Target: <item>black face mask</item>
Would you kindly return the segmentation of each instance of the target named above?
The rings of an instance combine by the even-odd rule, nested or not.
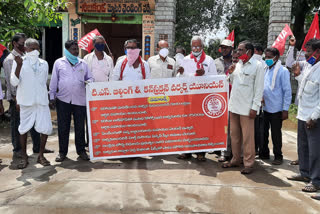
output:
[[[16,44],[18,45],[17,48],[18,50],[24,53],[25,52],[25,48],[24,45],[22,45],[18,43]]]

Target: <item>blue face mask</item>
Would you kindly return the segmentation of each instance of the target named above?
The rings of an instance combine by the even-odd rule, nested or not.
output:
[[[95,43],[95,48],[99,51],[101,52],[104,51],[105,45],[102,43],[97,43],[96,45]]]
[[[67,49],[64,49],[64,52],[66,57],[70,63],[74,65],[78,63],[79,60],[77,56],[72,55]]]
[[[124,52],[125,54],[126,56],[127,54],[127,50],[126,48]]]
[[[267,65],[268,66],[270,67],[271,66],[274,64],[274,58],[272,59],[266,59],[265,62]]]
[[[315,56],[315,51],[307,60],[308,63],[312,65],[314,65],[316,63],[317,59]]]

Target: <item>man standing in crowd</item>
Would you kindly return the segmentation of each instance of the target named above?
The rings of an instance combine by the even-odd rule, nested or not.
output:
[[[39,60],[40,48],[37,40],[30,38],[25,41],[26,54],[23,60],[20,56],[16,56],[12,67],[11,78],[11,84],[17,88],[17,95],[16,97],[17,103],[20,107],[20,123],[19,128],[22,157],[22,159],[18,166],[19,169],[27,168],[28,162],[28,157],[26,152],[27,140],[27,133],[33,126],[37,132],[41,134],[41,139],[40,150],[37,162],[44,166],[50,165],[50,163],[43,155],[48,136],[52,131],[51,115],[50,113],[48,95],[47,87],[48,71],[48,63],[40,58]]]
[[[167,41],[163,40],[162,40],[158,42],[157,46],[157,50],[159,54],[151,57],[148,59],[148,63],[150,68],[151,79],[162,78],[170,78],[174,76],[175,72],[175,60],[168,56],[169,54],[169,45]]]
[[[222,41],[221,45],[220,43],[221,54],[222,56],[216,59],[215,58],[215,63],[218,75],[226,75],[227,71],[232,63],[232,58],[233,42],[230,40],[226,39]]]
[[[111,74],[114,67],[112,58],[105,53],[104,50],[106,46],[105,44],[106,44],[105,40],[103,36],[95,36],[93,39],[94,50],[92,53],[88,54],[84,57],[85,62],[86,61],[91,72],[95,82],[105,82],[109,81],[109,77]]]
[[[239,167],[241,162],[241,145],[243,145],[243,155],[244,169],[240,170],[242,174],[248,174],[252,173],[255,159],[254,131],[254,120],[260,108],[263,92],[264,70],[260,62],[252,58],[254,51],[254,47],[250,42],[244,41],[238,45],[239,61],[236,66],[232,66],[229,70],[232,87],[229,105],[232,152],[233,157],[231,161],[222,165],[222,168]]]
[[[291,103],[292,96],[291,91],[290,76],[290,72],[286,68],[281,65],[281,61],[279,60],[280,54],[277,48],[267,48],[265,51],[265,62],[268,67],[266,68],[264,82],[264,91],[263,95],[264,105],[264,113],[263,117],[264,125],[264,140],[262,145],[259,149],[259,157],[262,159],[270,159],[268,146],[269,142],[269,129],[271,125],[271,132],[273,147],[274,159],[272,164],[276,165],[280,165],[283,161],[282,148],[282,121],[288,119],[288,110]]]
[[[117,62],[112,74],[111,81],[127,80],[132,81],[136,80],[149,79],[150,77],[150,71],[148,63],[142,59],[143,58],[139,55],[141,50],[139,49],[137,44],[137,40],[133,39],[129,40],[128,39],[127,48],[126,46],[127,52],[127,56],[121,59]]]
[[[199,36],[194,36],[191,40],[191,45],[192,53],[184,58],[182,62],[181,66],[178,70],[178,73],[179,71],[181,77],[207,76],[212,75],[217,75],[217,72],[216,67],[214,61],[210,56],[206,55],[203,49],[204,48],[204,44],[202,38]],[[202,153],[196,153],[197,155],[197,160],[201,161],[205,161],[206,160],[205,156],[205,152],[200,152]],[[177,157],[180,159],[187,159],[191,158],[192,154],[188,153],[184,153]]]
[[[265,62],[262,58],[263,53],[263,49],[261,45],[259,44],[255,44],[254,47],[254,55],[252,57],[262,63],[263,66],[265,66]]]
[[[128,40],[126,40],[124,44],[124,54],[126,54],[119,57],[118,58],[116,62],[116,65],[119,60],[123,60],[127,55],[127,51],[126,47],[127,49]]]
[[[317,192],[320,188],[320,146],[319,142],[320,136],[320,67],[320,41],[311,41],[311,47],[307,45],[306,52],[306,60],[309,64],[302,74],[300,74],[300,66],[296,66],[293,70],[297,77],[296,78],[300,83],[298,94],[299,105],[298,106],[298,148],[299,168],[300,174],[287,178],[290,180],[310,182],[301,190],[305,192]]]
[[[24,55],[25,49],[24,45],[26,38],[25,34],[21,33],[16,33],[13,37],[11,42],[13,49],[11,53],[7,56],[3,63],[4,72],[6,83],[6,96],[7,100],[10,104],[9,109],[10,115],[10,120],[11,136],[13,148],[13,158],[22,158],[21,150],[20,137],[18,129],[20,122],[19,106],[17,106],[16,97],[16,88],[10,83],[10,79],[12,68],[12,66],[16,56],[22,57]],[[30,131],[31,136],[33,143],[33,152],[38,154],[40,147],[40,134],[35,131],[33,126]],[[49,153],[53,152],[53,151],[45,149],[45,153]]]
[[[61,162],[65,160],[68,152],[69,137],[70,131],[71,115],[73,116],[75,129],[75,144],[77,153],[82,160],[89,160],[85,150],[85,129],[84,131],[86,112],[86,91],[85,87],[86,83],[93,81],[92,75],[88,67],[87,63],[78,57],[79,53],[79,48],[76,40],[70,40],[65,43],[65,48],[64,50],[65,56],[56,60],[54,64],[51,81],[50,82],[50,104],[53,108],[56,104],[58,125],[59,149],[59,153],[56,159],[57,162]]]

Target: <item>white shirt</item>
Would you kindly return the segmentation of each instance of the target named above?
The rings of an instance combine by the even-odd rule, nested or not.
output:
[[[264,86],[264,69],[261,63],[255,59],[251,58],[246,64],[243,64],[241,60],[237,63],[234,72],[229,76],[232,87],[231,94],[229,102],[229,111],[236,114],[247,116],[249,116],[251,109],[258,112],[260,107],[263,94]]]
[[[0,80],[0,100],[3,100],[4,96],[3,92],[2,91],[2,85]]]
[[[262,66],[265,67],[267,66],[265,62],[262,57],[262,55],[257,54],[253,54],[252,58],[257,60],[262,63]]]
[[[42,105],[49,105],[47,85],[48,73],[48,64],[45,60],[39,59],[35,65],[31,65],[30,61],[25,58],[21,69],[19,78],[16,77],[15,73],[17,65],[14,60],[12,68],[10,81],[13,86],[17,86],[17,94],[16,98],[17,100],[17,104],[25,106]]]
[[[184,71],[182,75],[180,75],[180,77],[185,76],[183,77],[190,76],[195,76],[197,68],[197,63],[194,61],[195,60],[190,58],[191,55],[189,55],[185,57],[181,63],[181,67],[185,68],[184,69]],[[203,63],[202,64],[205,71],[205,72],[203,76],[212,75],[216,75],[218,74],[216,68],[214,60],[210,56],[206,55],[206,57]],[[201,56],[198,56],[197,59],[199,61]]]
[[[91,72],[95,82],[105,82],[109,81],[109,77],[114,67],[112,58],[109,56],[104,52],[103,51],[104,56],[102,60],[98,60],[98,59],[94,51],[92,53],[88,54],[84,57],[84,59],[88,64],[89,68]]]
[[[300,83],[298,96],[299,98],[298,113],[297,117],[298,119],[303,121],[307,121],[310,119],[315,120],[320,118],[320,62],[318,62],[318,63],[312,66],[311,65],[307,67],[305,71],[296,78]]]
[[[305,58],[305,52],[303,51],[298,51],[296,54],[298,55],[295,57],[299,58],[297,60],[295,59],[294,54],[294,46],[289,46],[289,47],[286,57],[286,65],[288,68],[292,68],[293,64],[295,64],[296,61],[303,61],[307,60]]]
[[[133,81],[134,80],[142,80],[143,78],[140,62],[139,65],[137,68],[132,67],[134,66],[129,66],[128,61],[123,72],[122,79],[123,80]],[[120,80],[121,68],[123,62],[125,58],[123,58],[117,62],[112,74],[110,81],[116,81]],[[145,72],[145,79],[149,79],[150,77],[150,69],[148,64],[146,61],[142,60],[143,64],[144,62]]]
[[[170,78],[174,76],[175,72],[175,60],[167,56],[164,62],[162,59],[161,59],[159,54],[154,56],[153,56],[148,59],[148,63],[150,68],[151,79],[162,78]]]

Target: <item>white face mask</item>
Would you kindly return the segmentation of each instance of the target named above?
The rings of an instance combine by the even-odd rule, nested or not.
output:
[[[35,51],[27,52],[25,53],[25,57],[30,60],[32,64],[35,64],[37,61],[39,57],[40,53],[38,50],[33,50]]]
[[[203,51],[197,52],[192,51],[192,54],[196,57],[200,56],[202,52]]]
[[[166,58],[168,56],[169,52],[170,51],[166,48],[162,48],[159,52],[159,55],[163,57],[164,58]]]

